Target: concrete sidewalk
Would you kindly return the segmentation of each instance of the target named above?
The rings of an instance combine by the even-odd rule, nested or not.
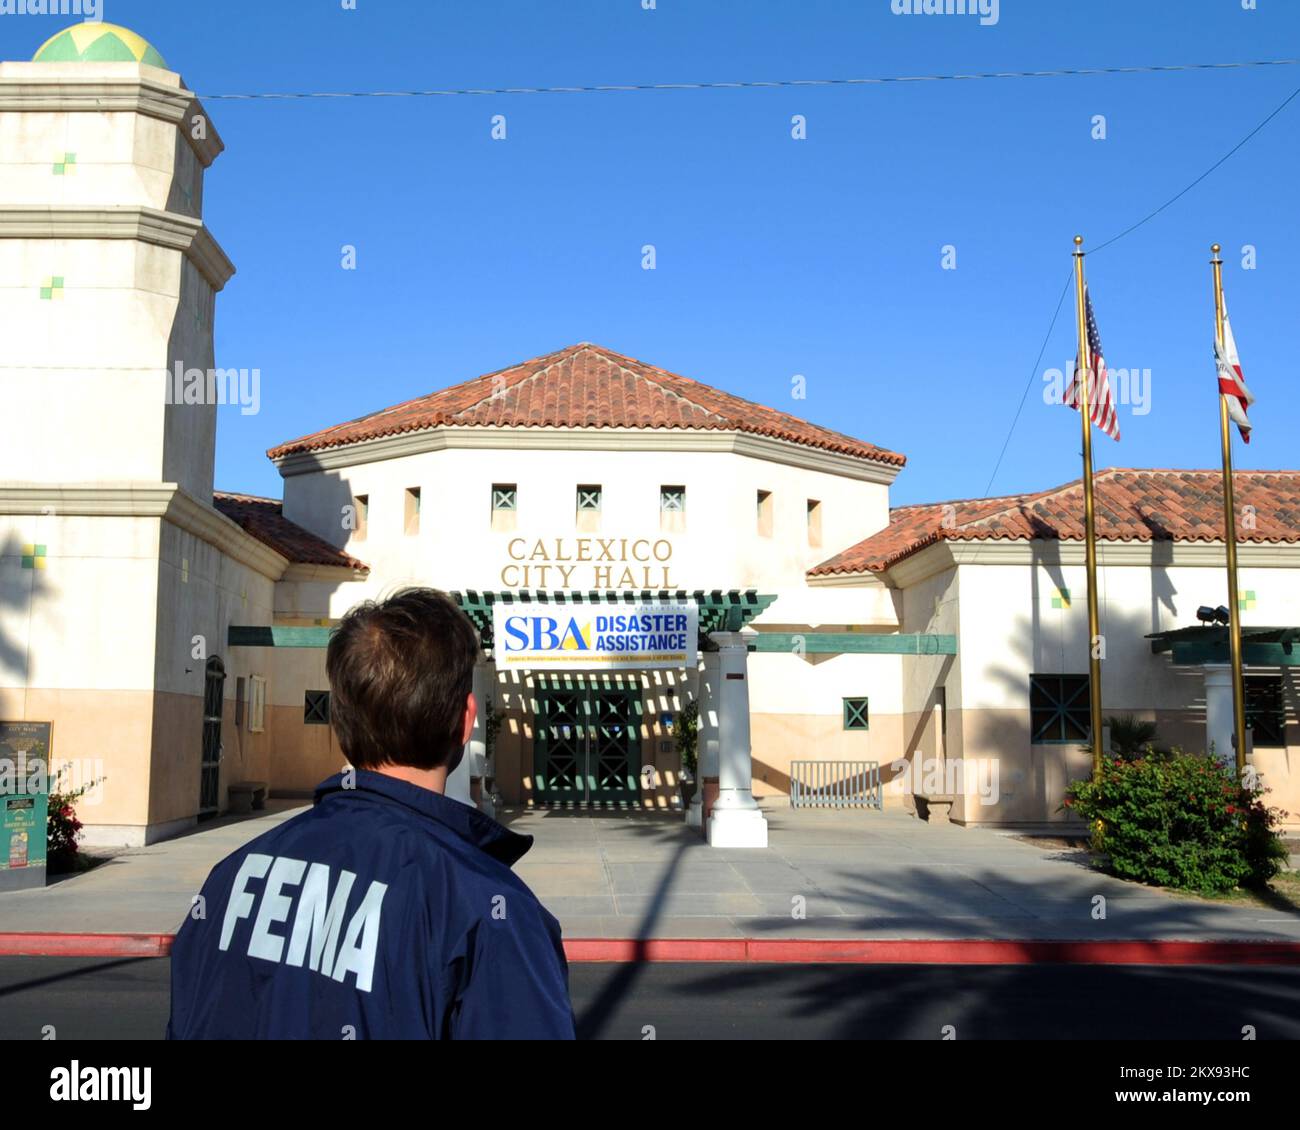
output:
[[[770,831],[767,850],[713,850],[673,815],[600,816],[533,810],[504,816],[513,829],[534,834],[538,844],[515,868],[562,923],[568,937],[1126,940],[1300,940],[1300,916],[1288,909],[1274,911],[1172,896],[1094,872],[1083,852],[1043,849],[1005,834],[946,825],[931,826],[899,811],[795,811],[782,802],[764,804]],[[1105,897],[1106,919],[1094,919],[1094,898]]]
[[[771,847],[759,850],[712,850],[674,814],[511,811],[502,821],[536,838],[534,847],[515,868],[560,920],[567,938],[854,939],[1165,940],[1300,941],[1300,916],[1288,909],[1273,910],[1172,896],[1095,873],[1081,852],[1045,849],[990,831],[926,825],[901,812],[795,812],[784,802],[767,803]],[[0,933],[171,933],[178,927],[212,865],[235,848],[301,809],[297,802],[281,802],[278,811],[222,822],[166,842],[121,853],[92,871],[39,890],[0,894]],[[1105,919],[1093,917],[1096,896],[1105,897]]]

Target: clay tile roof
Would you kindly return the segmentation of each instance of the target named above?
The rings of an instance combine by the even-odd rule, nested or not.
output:
[[[216,491],[213,506],[252,536],[286,558],[292,563],[339,567],[368,572],[367,565],[334,547],[323,539],[284,517],[281,501],[255,496]]]
[[[883,571],[928,545],[941,540],[1084,540],[1082,480],[1038,493],[900,507],[891,511],[890,526],[808,571],[809,576]],[[1222,541],[1222,477],[1218,470],[1111,469],[1093,477],[1098,539],[1102,541]],[[1247,506],[1253,507],[1253,526],[1240,528],[1239,541],[1267,543],[1300,543],[1300,471],[1238,471],[1233,475],[1238,514]]]
[[[768,436],[893,466],[903,466],[906,457],[590,343],[581,343],[291,441],[267,451],[271,459],[441,426],[466,426],[632,428],[736,431]]]

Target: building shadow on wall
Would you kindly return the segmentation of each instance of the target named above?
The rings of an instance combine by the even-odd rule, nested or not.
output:
[[[904,748],[898,758],[880,766],[882,789],[884,795],[901,790],[911,795],[907,785],[917,779],[916,768],[918,754],[923,764],[927,757],[937,758],[942,743],[944,759],[950,760],[961,754],[961,737],[959,727],[947,725],[946,745],[942,737],[935,732],[935,708],[939,702],[940,688],[946,688],[948,679],[957,659],[956,655],[946,655],[926,692],[926,707],[918,713],[916,721],[909,732],[905,734]],[[897,767],[898,760],[907,762],[907,767]],[[951,705],[945,702],[945,710]]]
[[[0,585],[0,672],[9,684],[22,688],[31,686],[31,659],[36,641],[24,639],[13,626],[25,620],[30,632],[36,622],[35,612],[39,604],[41,621],[48,621],[51,611],[50,601],[57,593],[45,563],[59,559],[48,555],[48,547],[38,541],[25,542],[11,533],[0,546],[0,560],[3,564]],[[41,516],[32,514],[29,521],[33,531],[38,528]],[[62,623],[52,625],[61,635]]]
[[[984,679],[997,689],[999,700],[1014,704],[998,711],[966,706],[961,719],[966,752],[972,756],[990,756],[1010,745],[1024,757],[1032,808],[1048,819],[1061,798],[1048,796],[1048,774],[1041,758],[1044,750],[1054,747],[1067,753],[1080,751],[1086,740],[1035,743],[1028,701],[1032,674],[1088,676],[1090,659],[1086,592],[1069,590],[1060,562],[1059,542],[1035,542],[1035,567],[1032,573],[1030,614],[1014,618],[1004,634],[1009,648],[985,670]],[[1157,743],[1178,746],[1199,753],[1204,745],[1205,704],[1204,681],[1199,669],[1174,666],[1169,655],[1153,654],[1148,634],[1179,624],[1173,613],[1176,589],[1168,573],[1170,554],[1157,542],[1153,567],[1146,570],[1151,586],[1148,610],[1126,611],[1100,594],[1099,625],[1104,647],[1102,663],[1102,718],[1131,714],[1161,722]],[[1175,711],[1156,702],[1172,700],[1184,704]],[[1053,590],[1044,591],[1040,579],[1045,576]],[[1002,775],[1003,786],[1021,784]],[[1020,772],[1012,761],[1011,774]],[[1086,716],[1087,698],[1081,704]]]
[[[349,549],[348,545],[356,526],[357,515],[355,511],[356,496],[351,481],[338,470],[331,470],[323,466],[316,456],[295,455],[295,466],[306,468],[301,472],[306,475],[319,475],[317,492],[308,505],[298,498],[281,507],[285,518],[310,531],[340,551],[349,552],[363,560],[365,539],[355,541]],[[288,492],[284,489],[287,479],[282,484],[282,499]]]

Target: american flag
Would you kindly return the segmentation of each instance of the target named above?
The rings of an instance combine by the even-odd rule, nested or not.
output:
[[[1223,342],[1221,346],[1216,338],[1215,350],[1220,392],[1226,399],[1229,416],[1237,425],[1244,442],[1249,445],[1252,426],[1247,416],[1247,408],[1254,402],[1254,398],[1246,384],[1225,304],[1223,320]]]
[[[1085,297],[1088,346],[1095,375],[1088,385],[1089,414],[1092,423],[1116,441],[1120,439],[1118,416],[1108,377],[1108,373],[1088,288],[1085,285]],[[1065,394],[1065,403],[1075,409],[1079,408],[1078,391],[1079,361],[1076,361],[1076,372]]]

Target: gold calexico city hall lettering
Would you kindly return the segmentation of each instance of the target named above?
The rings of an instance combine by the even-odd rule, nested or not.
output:
[[[507,588],[552,587],[594,589],[639,588],[648,589],[671,589],[676,587],[671,574],[672,542],[665,538],[588,537],[570,538],[538,538],[514,537],[506,544],[510,562],[500,569],[501,584]]]

